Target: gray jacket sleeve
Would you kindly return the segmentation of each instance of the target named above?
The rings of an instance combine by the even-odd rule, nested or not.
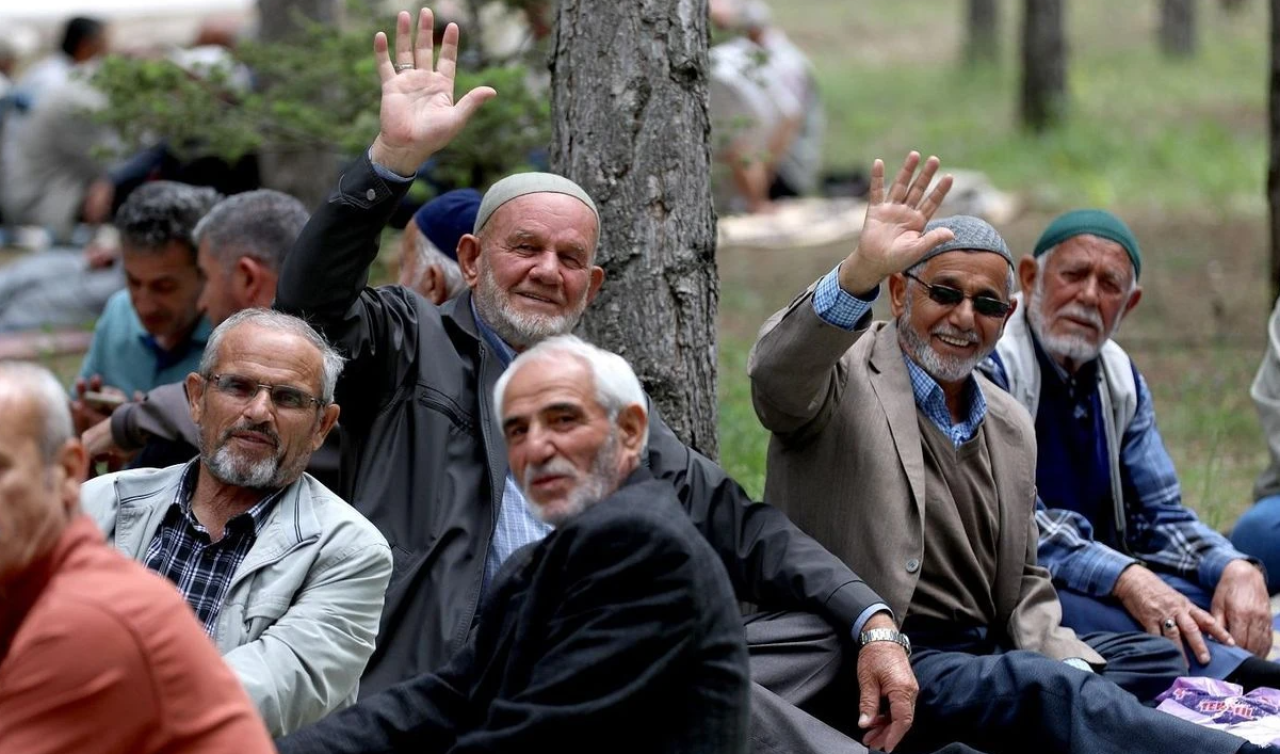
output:
[[[161,386],[149,391],[143,401],[125,404],[116,409],[111,416],[111,432],[115,444],[125,450],[141,449],[152,438],[173,441],[182,441],[198,447],[199,441],[198,430],[190,415],[184,384],[180,382]]]

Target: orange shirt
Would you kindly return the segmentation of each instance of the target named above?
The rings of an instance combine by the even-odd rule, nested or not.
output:
[[[275,752],[265,728],[241,686],[172,585],[107,547],[91,520],[80,515],[69,526],[52,552],[4,587],[0,602],[0,752],[7,754],[171,754],[195,752],[202,754],[270,754]]]

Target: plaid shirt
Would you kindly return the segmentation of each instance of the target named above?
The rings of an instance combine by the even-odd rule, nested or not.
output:
[[[195,486],[198,461],[191,461],[183,473],[178,492],[147,549],[143,565],[173,582],[191,607],[209,635],[213,635],[220,610],[235,573],[244,560],[268,520],[271,509],[280,496],[279,492],[272,493],[244,513],[237,515],[226,523],[222,539],[211,543],[208,532],[197,520],[191,510],[191,499]]]
[[[1153,401],[1141,374],[1134,368],[1137,399],[1135,415],[1123,433],[1119,458],[1125,497],[1127,531],[1124,543],[1128,550],[1144,562],[1179,575],[1212,592],[1230,560],[1241,559],[1257,562],[1234,549],[1226,538],[1201,522],[1193,511],[1183,505],[1175,468],[1156,426]],[[1135,558],[1094,540],[1093,527],[1087,518],[1071,510],[1049,509],[1038,499],[1036,519],[1039,529],[1039,562],[1049,569],[1055,581],[1077,591],[1096,596],[1110,595],[1123,569],[1135,562]],[[983,368],[1003,388],[1009,382],[998,359],[989,360]],[[1038,463],[1053,462],[1042,457]]]

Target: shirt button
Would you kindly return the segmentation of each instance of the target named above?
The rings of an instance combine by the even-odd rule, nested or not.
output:
[[[374,201],[377,196],[375,189],[370,188],[366,192],[366,197],[368,201]]]
[[[918,571],[920,567],[920,560],[912,558],[906,562],[905,566],[908,573],[914,573]]]

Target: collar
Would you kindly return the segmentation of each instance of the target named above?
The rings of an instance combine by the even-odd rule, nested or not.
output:
[[[950,412],[947,407],[945,393],[936,380],[917,364],[903,350],[902,355],[908,372],[916,405],[941,427],[959,426],[968,428],[970,436],[986,416],[987,404],[983,392],[972,374],[965,381],[964,401],[969,405],[967,417],[964,421],[957,423],[952,422]]]
[[[22,572],[3,586],[3,592],[0,596],[0,665],[4,661],[12,641],[36,602],[57,573],[80,548],[102,542],[102,536],[94,523],[87,515],[79,514],[69,523],[51,550],[33,562]]]
[[[192,512],[192,499],[199,472],[199,457],[185,464],[178,486],[178,491],[169,510],[177,509],[182,516],[194,529],[202,533],[209,533]],[[287,487],[272,492],[246,511],[236,515],[227,521],[223,534],[243,520],[251,523],[254,536],[260,535],[268,520],[270,511]]]
[[[474,298],[469,297],[468,302],[473,318],[480,335],[498,357],[505,369],[516,357],[516,351],[491,329],[479,314],[475,307]]]

